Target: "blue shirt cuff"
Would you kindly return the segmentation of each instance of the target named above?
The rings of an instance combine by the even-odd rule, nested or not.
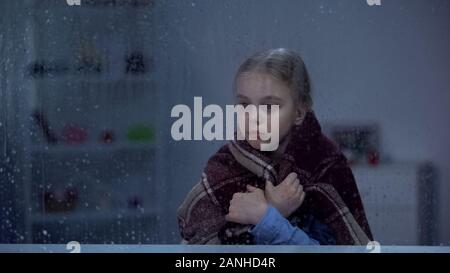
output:
[[[249,230],[252,235],[256,238],[259,243],[270,243],[275,238],[276,238],[279,232],[279,221],[273,220],[284,216],[281,216],[276,208],[269,204],[264,215],[260,220],[254,227]]]
[[[319,244],[319,242],[311,238],[301,229],[296,226],[294,226],[285,218],[281,215],[277,209],[270,205],[269,205],[264,215],[260,220],[254,227],[249,229],[249,231],[254,237],[256,244],[280,244],[311,245],[315,245]]]

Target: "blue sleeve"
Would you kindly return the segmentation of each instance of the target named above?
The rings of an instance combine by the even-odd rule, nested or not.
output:
[[[256,244],[269,244],[274,245],[278,244],[305,245],[319,245],[320,243],[316,240],[312,238],[301,229],[297,227],[295,227],[274,208],[273,206],[269,205],[267,210],[265,214],[257,224],[249,230],[254,237]]]

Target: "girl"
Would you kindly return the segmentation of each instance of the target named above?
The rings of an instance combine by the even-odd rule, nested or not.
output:
[[[238,70],[234,82],[236,103],[245,105],[279,105],[279,146],[275,151],[267,152],[260,149],[262,141],[259,136],[254,140],[250,140],[246,131],[246,140],[233,140],[221,148],[209,160],[203,172],[201,181],[192,189],[178,210],[178,219],[183,242],[191,244],[296,244],[300,245],[319,244],[367,244],[372,237],[353,175],[344,156],[330,140],[321,132],[321,128],[313,112],[309,78],[306,68],[301,58],[294,52],[284,49],[274,49],[254,55],[245,61]]]

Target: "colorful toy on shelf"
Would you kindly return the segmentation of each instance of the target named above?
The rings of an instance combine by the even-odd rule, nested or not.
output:
[[[39,110],[35,110],[32,115],[35,121],[38,125],[42,131],[44,135],[47,142],[47,143],[52,144],[56,144],[58,140],[56,136],[52,130],[46,117],[43,112]]]
[[[115,135],[113,131],[109,130],[104,130],[101,134],[100,141],[105,144],[109,144],[115,141]]]
[[[67,144],[77,144],[84,143],[87,139],[88,135],[86,129],[76,125],[66,125],[64,129],[63,130],[63,138]]]
[[[143,207],[143,199],[138,196],[133,196],[128,198],[128,207],[131,209],[138,209]]]
[[[28,74],[29,75],[34,78],[40,78],[56,76],[62,75],[66,74],[69,70],[69,68],[66,64],[48,61],[42,60],[38,60],[29,64],[27,68]]]
[[[76,207],[78,199],[78,192],[76,188],[71,187],[64,190],[55,190],[45,191],[42,196],[43,200],[44,207],[43,208],[43,212],[48,213],[66,212],[73,211]]]
[[[141,74],[146,73],[147,69],[143,53],[141,52],[134,52],[127,56],[126,57],[126,73],[129,74]]]
[[[378,152],[375,150],[369,150],[366,155],[367,163],[372,166],[376,166],[378,165],[380,161],[380,157]]]
[[[154,140],[154,134],[155,136],[154,130],[150,127],[144,124],[138,124],[129,128],[127,135],[128,140],[135,142],[150,142]]]
[[[94,44],[94,43],[86,38],[82,38],[76,62],[77,63],[76,68],[77,71],[83,73],[101,73],[103,69],[102,58],[100,51]]]

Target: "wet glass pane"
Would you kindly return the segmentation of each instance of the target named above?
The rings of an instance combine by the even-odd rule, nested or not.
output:
[[[0,2],[0,244],[64,244],[75,241],[85,244],[177,244],[193,234],[183,233],[178,209],[196,184],[201,181],[206,166],[218,149],[231,141],[226,138],[226,105],[235,105],[236,87],[235,76],[241,64],[255,53],[278,48],[290,49],[301,57],[309,73],[313,112],[320,125],[320,129],[345,158],[346,166],[357,188],[342,184],[340,176],[321,180],[318,169],[329,170],[315,158],[326,149],[315,142],[290,146],[316,152],[295,158],[293,170],[305,177],[298,183],[327,183],[335,187],[347,206],[361,206],[364,216],[350,209],[359,224],[366,221],[375,240],[383,245],[450,245],[450,201],[449,129],[447,119],[450,115],[449,75],[450,65],[450,3],[444,0],[428,1],[290,1],[220,1],[86,0],[76,1],[54,0],[6,0]],[[172,129],[176,119],[172,112],[176,105],[186,105],[190,110],[189,139],[178,140]],[[221,177],[230,165],[235,170],[245,170],[241,177],[265,178],[267,170],[259,172],[227,157],[210,179]],[[205,112],[207,105],[217,105],[223,130],[222,138],[208,140],[205,124],[214,116]],[[228,191],[212,202],[220,207],[223,218],[228,208],[232,192]],[[279,173],[292,167],[274,160],[270,164]],[[201,98],[201,117],[196,119],[196,98]],[[217,190],[200,183],[209,197]],[[250,98],[247,104],[272,104]],[[208,241],[206,234],[196,242]],[[209,210],[193,212],[208,215]]]

